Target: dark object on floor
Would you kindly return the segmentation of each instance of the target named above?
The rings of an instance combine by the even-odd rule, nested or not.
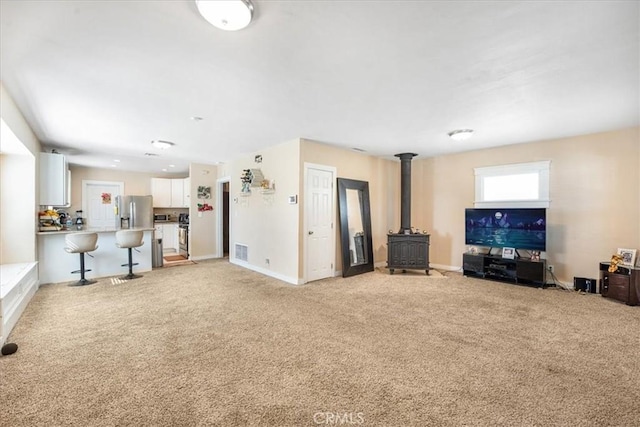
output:
[[[1,353],[3,356],[10,355],[14,353],[18,350],[18,348],[17,344],[13,343],[9,343],[4,345],[3,345],[1,349]]]
[[[574,290],[579,291],[584,291],[590,293],[596,293],[596,286],[597,280],[595,279],[588,278],[574,277]]]

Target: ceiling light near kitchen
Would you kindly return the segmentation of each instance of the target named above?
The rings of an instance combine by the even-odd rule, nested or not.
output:
[[[465,140],[469,138],[473,135],[474,131],[471,129],[462,129],[458,130],[455,130],[448,133],[449,136],[453,139],[457,141],[460,141]]]
[[[164,150],[170,148],[174,145],[174,143],[167,141],[159,140],[155,140],[151,142],[154,147],[159,149]]]
[[[196,0],[196,5],[200,13],[209,23],[218,28],[229,31],[236,31],[244,28],[251,22],[253,13],[253,6],[250,0]]]

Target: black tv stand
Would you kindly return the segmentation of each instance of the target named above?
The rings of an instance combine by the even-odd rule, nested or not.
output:
[[[519,284],[533,285],[544,287],[546,280],[546,260],[542,259],[534,261],[529,258],[517,257],[514,259],[504,258],[500,255],[492,255],[490,250],[488,254],[466,253],[463,254],[463,274],[466,276],[507,282]]]

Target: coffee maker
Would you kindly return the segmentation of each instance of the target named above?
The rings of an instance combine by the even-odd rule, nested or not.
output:
[[[77,212],[76,210],[76,217],[75,222],[77,230],[82,230],[84,225],[84,220],[82,217],[82,210],[78,210]]]

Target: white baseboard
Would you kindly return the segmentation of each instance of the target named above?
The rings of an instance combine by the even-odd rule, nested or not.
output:
[[[302,279],[294,278],[277,273],[271,270],[266,269],[259,267],[253,265],[243,261],[239,261],[233,258],[229,258],[229,262],[238,266],[252,270],[270,277],[272,277],[290,284],[297,285],[303,284]]]
[[[208,255],[203,255],[195,257],[193,256],[189,256],[190,260],[194,261],[211,259],[220,258],[217,254],[206,254]]]
[[[463,272],[462,271],[462,266],[455,266],[438,264],[430,263],[430,268],[438,270],[453,271]]]

